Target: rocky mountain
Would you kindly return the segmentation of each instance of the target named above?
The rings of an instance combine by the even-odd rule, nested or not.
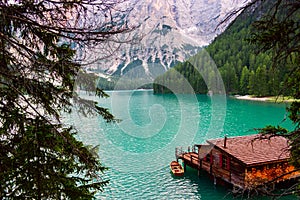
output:
[[[289,97],[291,90],[287,90],[285,83],[293,69],[292,65],[287,61],[283,67],[274,67],[273,63],[274,51],[269,51],[265,52],[256,44],[248,41],[253,35],[254,28],[253,24],[258,20],[263,18],[274,5],[274,0],[268,0],[266,1],[260,1],[244,10],[226,30],[215,38],[209,45],[205,47],[205,51],[199,51],[196,55],[191,57],[185,62],[180,63],[165,73],[154,80],[154,93],[183,93],[214,94],[222,92],[232,95],[251,95],[263,97],[268,96],[277,96],[279,93]],[[289,7],[283,6],[278,9],[278,17],[283,19],[288,11]],[[191,87],[184,87],[184,81],[187,81]],[[294,17],[290,21],[298,22],[299,18]]]
[[[228,13],[247,3],[247,0],[154,0],[130,0],[121,6],[132,8],[126,18],[129,23],[139,27],[130,35],[142,37],[138,42],[132,43],[124,44],[115,52],[113,57],[99,61],[87,70],[108,75],[123,76],[130,73],[129,77],[135,76],[140,77],[144,76],[153,79],[173,66],[178,62],[183,61],[189,57],[196,54],[202,47],[208,44],[219,34],[224,31],[229,22],[218,26]]]

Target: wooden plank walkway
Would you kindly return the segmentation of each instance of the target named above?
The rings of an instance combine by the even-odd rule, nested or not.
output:
[[[232,184],[231,181],[230,174],[224,170],[223,169],[219,169],[214,166],[209,162],[207,162],[201,159],[200,160],[197,152],[183,152],[179,154],[177,154],[177,160],[181,159],[183,161],[184,165],[184,170],[186,170],[186,166],[188,166],[197,170],[198,172],[198,176],[200,176],[202,170],[205,171],[212,176],[214,180],[214,184],[216,184],[216,178],[221,178],[217,176],[215,176],[215,175],[221,173],[219,172],[216,171],[222,171],[221,174],[223,174],[224,175],[223,180],[230,184]]]
[[[200,166],[200,161],[198,157],[197,153],[193,152],[188,152],[186,153],[180,154],[177,159],[179,159],[183,160],[183,162],[192,167],[198,169]]]

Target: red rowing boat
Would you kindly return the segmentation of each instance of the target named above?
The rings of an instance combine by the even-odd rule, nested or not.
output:
[[[180,164],[176,161],[172,161],[170,164],[170,168],[172,172],[175,176],[183,176],[184,174],[184,170]]]

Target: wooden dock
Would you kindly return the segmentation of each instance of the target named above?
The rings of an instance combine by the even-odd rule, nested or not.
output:
[[[205,162],[203,162],[203,159],[199,158],[199,154],[195,148],[196,147],[190,148],[188,148],[188,151],[183,151],[183,149],[181,146],[180,148],[176,148],[176,157],[177,161],[180,160],[182,160],[184,164],[184,170],[186,170],[186,166],[188,166],[192,168],[197,169],[199,177],[201,173],[201,170],[203,170],[209,173],[211,173],[211,167],[209,163]]]
[[[201,144],[186,148],[178,147],[175,150],[176,161],[182,160],[184,169],[186,172],[186,165],[197,170],[200,177],[201,171],[207,172],[214,181],[215,184],[221,183],[230,185],[236,190],[250,190],[259,186],[265,186],[265,183],[272,182],[272,180],[277,180],[271,184],[275,184],[300,177],[300,172],[295,170],[293,166],[289,165],[289,152],[283,151],[284,147],[287,146],[287,140],[282,137],[272,138],[269,140],[254,140],[258,135],[250,135],[231,138],[223,138],[212,140],[207,140],[207,144]]]

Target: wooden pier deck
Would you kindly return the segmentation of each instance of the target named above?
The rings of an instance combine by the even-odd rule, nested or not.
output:
[[[201,171],[202,170],[203,170],[209,173],[211,173],[211,167],[209,163],[205,162],[204,163],[202,159],[200,159],[198,153],[194,151],[190,151],[192,152],[182,152],[176,155],[177,162],[178,160],[182,160],[184,164],[184,168],[186,171],[186,166],[188,166],[190,167],[198,170],[198,174],[200,177]]]
[[[181,159],[184,163],[194,168],[198,169],[200,166],[200,161],[196,152],[188,152],[186,153],[185,153],[178,155],[177,160]]]
[[[180,154],[177,154],[177,160],[182,160],[183,162],[185,172],[186,170],[186,166],[188,166],[192,168],[197,170],[199,178],[203,172],[208,173],[211,178],[215,184],[227,185],[229,187],[233,188],[233,191],[243,191],[244,189],[244,184],[242,180],[238,177],[233,174],[229,171],[218,167],[219,166],[213,165],[213,161],[208,160],[201,158],[199,158],[199,156],[197,152],[184,152]]]

